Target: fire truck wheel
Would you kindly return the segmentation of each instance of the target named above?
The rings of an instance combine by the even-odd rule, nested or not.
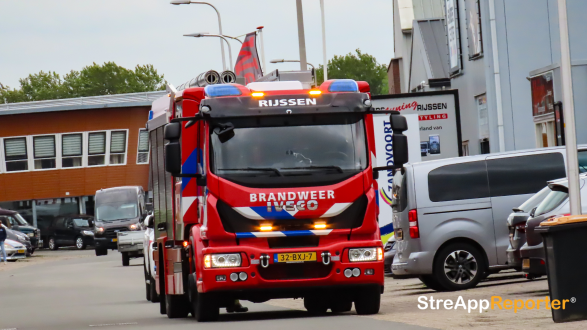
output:
[[[129,266],[130,260],[130,258],[128,252],[123,252],[122,255],[122,265],[125,266]]]
[[[333,313],[341,313],[350,311],[352,308],[352,299],[348,298],[342,298],[332,301],[331,305],[331,309]]]
[[[185,295],[173,295],[167,294],[165,300],[167,316],[171,319],[174,318],[184,318],[188,316],[189,312],[189,308],[190,306]]]
[[[358,292],[355,298],[355,308],[358,315],[365,315],[376,314],[379,312],[381,295],[379,287],[371,287],[362,290]]]
[[[212,297],[206,293],[200,293],[196,291],[195,294],[195,299],[192,299],[193,311],[193,315],[195,319],[199,322],[203,322],[216,321],[219,315],[219,308]]]
[[[304,306],[310,314],[318,315],[323,314],[325,314],[328,308],[328,305],[326,301],[319,296],[307,296],[309,297],[304,297]]]

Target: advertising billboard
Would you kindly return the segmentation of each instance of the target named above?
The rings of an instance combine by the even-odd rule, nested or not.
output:
[[[447,32],[449,51],[449,58],[450,72],[453,73],[459,72],[461,68],[460,63],[460,45],[459,34],[460,36],[458,21],[458,0],[446,0],[445,4],[446,12],[446,20]]]
[[[457,90],[440,91],[372,96],[373,111],[384,110],[396,110],[406,117],[408,124],[408,130],[403,133],[408,137],[409,163],[462,156],[460,114]],[[373,115],[373,121],[376,149],[374,165],[380,167],[393,165],[393,153],[392,132],[389,121],[389,114]],[[393,171],[379,171],[378,188],[379,222],[381,234],[384,241],[393,233],[391,201],[392,197]]]

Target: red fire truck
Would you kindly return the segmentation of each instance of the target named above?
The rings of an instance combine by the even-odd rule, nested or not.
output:
[[[161,313],[171,318],[193,316],[199,321],[216,320],[220,308],[233,306],[240,299],[258,303],[277,298],[303,298],[305,307],[312,313],[349,311],[354,303],[358,314],[378,313],[384,284],[383,251],[378,224],[377,189],[375,179],[379,170],[393,170],[393,167],[374,168],[375,146],[369,85],[365,82],[343,79],[326,81],[317,88],[307,90],[298,82],[260,82],[247,85],[223,84],[189,88],[179,91],[169,87],[169,95],[154,102],[148,124],[151,148],[150,179],[153,197],[156,238],[153,249]],[[404,118],[396,112],[390,112],[394,130],[396,167],[407,161],[407,144],[401,131],[407,129]]]

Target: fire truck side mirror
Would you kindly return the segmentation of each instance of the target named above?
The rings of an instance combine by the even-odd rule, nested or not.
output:
[[[391,114],[390,117],[390,125],[392,129],[393,133],[392,139],[393,143],[393,148],[394,168],[403,168],[404,164],[408,163],[409,159],[408,154],[408,142],[407,137],[402,133],[408,129],[407,121],[405,117],[399,114]]]
[[[180,139],[181,135],[181,123],[179,122],[174,122],[167,124],[164,128],[164,138],[171,141]]]
[[[174,176],[179,176],[181,173],[181,148],[180,144],[178,140],[167,143],[165,146],[165,170],[170,173]]]

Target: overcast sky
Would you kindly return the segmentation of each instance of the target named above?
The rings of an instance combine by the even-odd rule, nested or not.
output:
[[[221,70],[220,47],[217,38],[190,38],[181,36],[186,33],[203,32],[218,33],[218,25],[215,13],[211,7],[203,5],[170,5],[168,0],[100,0],[96,1],[64,0],[0,0],[0,82],[15,88],[19,86],[18,79],[40,71],[55,71],[63,76],[72,69],[79,70],[86,65],[111,61],[130,69],[139,64],[152,64],[168,81],[176,86],[209,69]],[[357,48],[376,57],[378,62],[387,64],[393,55],[392,0],[325,0],[327,49],[328,57],[352,52]],[[299,59],[295,0],[207,0],[218,8],[222,16],[224,34],[235,36],[254,31],[257,26],[264,25],[265,52],[269,71],[276,69],[299,69],[299,64],[270,64],[269,60],[277,58]],[[303,0],[304,18],[308,61],[316,66],[323,63],[319,0]],[[233,60],[235,61],[241,45],[233,40]]]

